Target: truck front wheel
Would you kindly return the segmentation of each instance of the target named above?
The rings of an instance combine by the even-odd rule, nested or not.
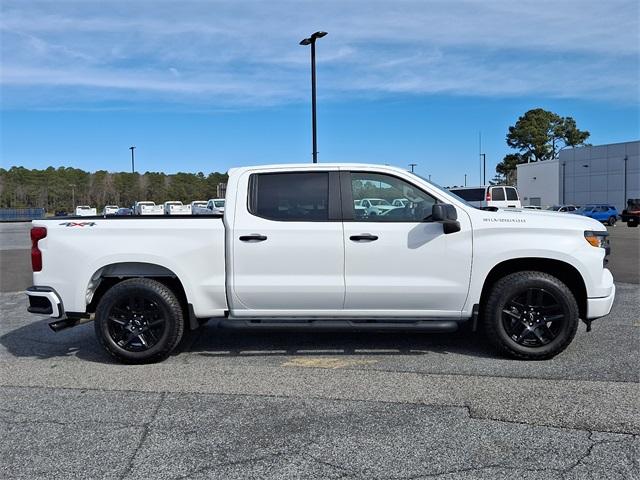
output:
[[[515,358],[532,360],[549,359],[561,352],[570,344],[576,333],[579,322],[579,310],[573,294],[565,284],[552,275],[535,271],[524,271],[508,275],[498,281],[492,286],[483,311],[483,320],[485,331],[490,341],[501,351]]]
[[[184,328],[183,312],[180,303],[171,289],[156,280],[141,278],[132,278],[118,283],[106,292],[97,306],[95,320],[95,331],[101,345],[115,358],[125,363],[149,363],[162,360],[167,357],[180,341]]]

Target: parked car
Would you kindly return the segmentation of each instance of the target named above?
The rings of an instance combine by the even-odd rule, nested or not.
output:
[[[541,206],[533,205],[527,205],[522,207],[523,209],[532,210],[542,210],[542,208]]]
[[[164,215],[192,215],[192,208],[190,204],[185,205],[180,201],[165,201],[164,204]]]
[[[83,205],[79,206],[77,206],[75,210],[75,215],[78,216],[96,216],[97,212],[96,208],[93,208],[89,206]]]
[[[115,215],[117,212],[119,208],[117,205],[105,205],[104,209],[103,207],[102,215],[106,216],[109,215]]]
[[[615,225],[619,215],[615,206],[604,204],[599,204],[595,205],[586,205],[578,209],[576,212],[580,215],[586,216],[607,224],[611,226]]]
[[[225,199],[210,199],[207,203],[207,208],[210,210],[215,213],[224,213],[225,207]]]
[[[626,222],[628,227],[637,227],[640,222],[640,199],[627,199],[627,207],[623,211],[621,217],[621,222]]]
[[[596,220],[580,216],[511,209],[488,211],[476,209],[449,192],[405,170],[388,166],[335,164],[328,163],[236,168],[229,171],[227,208],[223,218],[161,217],[134,218],[124,224],[111,218],[98,218],[86,223],[34,220],[31,229],[33,286],[27,290],[29,312],[54,317],[50,325],[54,332],[93,320],[99,343],[115,358],[130,363],[157,361],[167,357],[177,347],[185,328],[197,328],[203,320],[214,319],[217,325],[250,328],[331,328],[430,331],[452,331],[468,320],[473,331],[478,321],[496,348],[518,359],[549,359],[570,345],[581,319],[588,323],[611,312],[616,287],[604,260],[609,252],[606,228]],[[355,219],[352,199],[361,193],[360,185],[374,182],[411,200],[411,208],[397,209],[405,214],[388,223],[380,216]]]
[[[135,203],[133,210],[135,215],[164,215],[164,205],[157,205],[152,201],[139,201]]]
[[[495,186],[465,187],[457,187],[451,188],[448,190],[460,197],[472,205],[479,208],[493,207],[502,208],[522,208],[521,202],[516,188],[511,186],[505,186],[497,185]]]
[[[404,198],[397,198],[399,199],[394,199],[391,204],[394,206],[403,208],[407,206],[410,202],[408,199]]]
[[[576,213],[579,208],[578,206],[572,205],[554,205],[546,208],[546,210],[562,213]]]
[[[365,198],[360,200],[360,204],[364,209],[367,216],[371,216],[380,215],[390,210],[393,210],[399,208],[398,206],[394,206],[388,201],[384,199],[378,198]]]
[[[59,217],[68,216],[68,212],[65,210],[56,210],[54,214],[55,217]]]
[[[207,201],[192,201],[191,204],[191,213],[194,215],[208,213],[211,213],[207,211]]]
[[[116,211],[115,216],[131,216],[135,213],[134,212],[131,208],[126,208],[122,207],[124,208],[120,208]]]

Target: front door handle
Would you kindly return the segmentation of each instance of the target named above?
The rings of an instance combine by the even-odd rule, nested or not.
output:
[[[369,242],[374,241],[378,239],[378,236],[366,233],[367,234],[354,235],[350,236],[350,240],[358,242]]]
[[[252,234],[250,235],[246,235],[238,237],[240,241],[247,242],[261,242],[266,240],[267,238],[268,237],[260,234]]]

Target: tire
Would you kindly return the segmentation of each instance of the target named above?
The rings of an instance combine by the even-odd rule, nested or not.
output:
[[[97,306],[94,324],[97,337],[103,348],[112,356],[123,363],[136,364],[157,362],[166,358],[179,343],[184,331],[184,319],[182,307],[172,290],[165,285],[155,280],[142,278],[132,278],[118,283],[106,292]]]
[[[616,222],[616,217],[612,216],[608,218],[607,224],[610,226],[614,226]]]
[[[565,350],[575,336],[579,322],[579,310],[574,296],[567,286],[553,275],[535,271],[524,271],[508,275],[496,282],[492,287],[483,309],[483,326],[489,341],[501,352],[514,358],[530,360],[538,360],[549,359]]]

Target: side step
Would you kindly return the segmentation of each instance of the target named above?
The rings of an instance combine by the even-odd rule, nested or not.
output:
[[[375,320],[365,319],[320,319],[316,318],[302,319],[269,319],[225,318],[212,320],[210,324],[221,328],[230,329],[263,330],[275,330],[298,331],[304,330],[323,331],[338,331],[342,330],[357,331],[409,331],[436,332],[455,332],[463,321],[457,320],[452,320],[397,319],[390,320],[386,319]]]

